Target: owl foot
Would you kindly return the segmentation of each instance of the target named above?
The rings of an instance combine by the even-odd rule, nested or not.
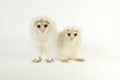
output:
[[[84,62],[86,60],[83,58],[75,58],[74,61],[80,62]]]
[[[41,62],[42,60],[42,58],[40,57],[36,58],[35,57],[32,61],[32,62],[37,63]]]
[[[54,59],[45,59],[46,63],[50,63],[54,62]]]
[[[68,59],[60,59],[60,61],[64,63],[68,63]]]

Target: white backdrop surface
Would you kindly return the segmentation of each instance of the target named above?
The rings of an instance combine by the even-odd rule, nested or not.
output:
[[[120,1],[118,0],[0,0],[0,80],[120,80],[120,46]],[[29,33],[29,26],[32,18],[37,16],[41,16],[44,15],[50,17],[56,22],[56,26],[58,30],[59,31],[60,31],[65,27],[68,25],[75,25],[80,26],[80,27],[82,34],[82,46],[80,56],[86,59],[86,62],[80,63],[75,62],[71,62],[67,64],[59,63],[61,62],[56,62],[51,64],[41,63],[35,64],[30,62],[32,59],[38,55],[34,49],[31,45]]]

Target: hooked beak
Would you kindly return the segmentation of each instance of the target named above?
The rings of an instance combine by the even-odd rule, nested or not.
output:
[[[43,29],[39,30],[43,33],[46,31]]]
[[[41,27],[40,31],[43,33],[45,32],[45,29]]]
[[[74,37],[73,38],[71,35],[70,40],[73,41]]]

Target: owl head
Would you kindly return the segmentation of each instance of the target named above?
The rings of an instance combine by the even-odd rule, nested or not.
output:
[[[53,29],[54,25],[54,21],[51,19],[47,17],[37,17],[34,21],[33,26],[34,27],[32,27],[35,32],[39,34],[44,34],[49,32]]]
[[[78,27],[66,27],[64,30],[64,36],[67,40],[72,42],[77,40],[78,38],[79,40],[80,35],[80,31]]]

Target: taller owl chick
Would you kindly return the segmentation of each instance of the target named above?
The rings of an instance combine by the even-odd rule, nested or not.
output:
[[[57,36],[58,32],[57,34],[57,28],[56,30],[55,24],[53,20],[47,17],[39,17],[35,18],[32,22],[32,24],[30,28],[30,34],[34,44],[38,51],[40,56],[39,57],[34,59],[33,62],[41,62],[42,58],[41,58],[44,54],[45,56],[45,61],[48,62],[52,62],[53,60],[51,56],[52,52],[53,52],[55,47],[56,47]]]
[[[80,41],[81,37],[80,30],[76,27],[69,27],[65,28],[61,33],[60,31],[57,42],[58,49],[58,53],[60,61],[64,62],[68,62],[68,60],[83,61],[85,60],[82,58],[78,58],[77,55],[79,51],[81,43],[81,39]]]

